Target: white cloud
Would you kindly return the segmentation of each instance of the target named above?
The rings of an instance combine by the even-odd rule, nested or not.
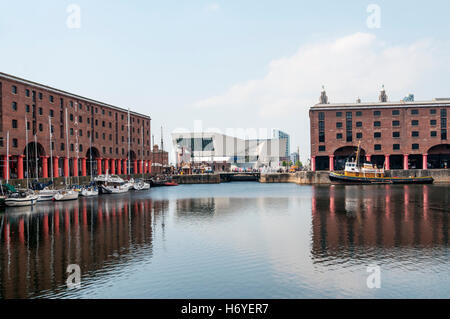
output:
[[[207,5],[206,4],[205,11],[208,12],[216,12],[220,10],[220,5],[217,3],[211,3]]]
[[[287,130],[293,138],[292,149],[299,145],[304,159],[309,155],[309,108],[318,102],[321,86],[325,85],[331,103],[336,102],[354,102],[358,96],[363,100],[375,100],[381,85],[385,84],[388,95],[398,100],[413,90],[420,89],[422,85],[430,81],[437,72],[448,72],[448,61],[435,58],[436,49],[433,42],[429,40],[418,41],[407,45],[388,45],[378,40],[374,34],[357,33],[337,39],[303,46],[292,56],[274,60],[269,65],[267,74],[262,78],[236,84],[220,95],[210,97],[196,102],[194,106],[205,111],[222,109],[233,110],[243,110],[253,115],[257,114],[266,125],[270,125],[271,120],[290,114],[284,122]],[[447,55],[441,53],[441,58]]]

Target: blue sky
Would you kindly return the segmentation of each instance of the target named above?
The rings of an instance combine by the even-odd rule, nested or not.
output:
[[[326,85],[331,101],[353,101],[358,95],[364,100],[376,100],[380,85],[384,83],[391,100],[398,100],[411,92],[420,100],[450,96],[449,84],[450,5],[448,1],[245,1],[117,1],[1,1],[0,6],[0,71],[12,74],[116,105],[126,107],[151,115],[155,140],[160,140],[160,125],[164,126],[166,146],[170,144],[170,132],[177,128],[192,129],[196,120],[201,120],[204,128],[280,128],[292,135],[291,149],[300,146],[303,161],[309,154],[308,108],[317,102],[322,84]],[[69,15],[66,10],[71,3],[80,7],[81,25],[80,29],[69,29],[65,23]],[[373,3],[379,5],[381,28],[368,28],[366,21],[369,15],[366,8]]]

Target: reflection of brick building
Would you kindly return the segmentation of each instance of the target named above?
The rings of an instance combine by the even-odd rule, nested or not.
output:
[[[436,99],[431,101],[419,102],[408,100],[397,102],[388,102],[386,94],[383,88],[380,95],[380,103],[362,103],[359,99],[357,103],[335,104],[329,104],[325,91],[322,92],[320,103],[314,106],[310,110],[311,144],[311,162],[312,170],[340,170],[344,168],[345,162],[349,157],[354,156],[357,147],[360,142],[362,155],[364,159],[387,169],[421,169],[450,168],[450,144],[448,140],[449,121],[447,119],[450,112],[450,99]]]
[[[91,166],[93,175],[107,172],[117,174],[135,173],[148,172],[150,157],[150,117],[130,111],[130,150],[128,154],[128,111],[124,109],[6,74],[0,73],[0,132],[1,176],[21,179],[28,174],[24,171],[29,166],[29,177],[35,177],[37,156],[39,177],[44,178],[50,177],[52,172],[54,177],[63,176],[83,176],[90,175]],[[6,158],[7,152],[7,132],[9,132],[9,172],[7,172]],[[25,126],[28,126],[28,166],[25,162],[25,157],[27,148]],[[52,137],[52,158],[50,158],[50,119],[53,132]],[[37,143],[33,143],[35,134]],[[66,126],[66,112],[68,125]]]
[[[160,174],[164,173],[165,169],[167,169],[168,165],[168,152],[159,149],[158,145],[154,145],[153,148],[151,155],[152,157],[152,174]]]

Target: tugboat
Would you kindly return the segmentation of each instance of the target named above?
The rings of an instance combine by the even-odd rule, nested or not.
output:
[[[384,168],[382,169],[377,168],[376,165],[369,163],[361,163],[360,158],[360,144],[356,156],[356,160],[346,162],[345,167],[344,174],[332,172],[328,175],[333,184],[431,184],[435,181],[431,176],[421,177],[386,177]]]

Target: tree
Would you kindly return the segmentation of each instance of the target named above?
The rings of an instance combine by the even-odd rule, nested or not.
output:
[[[299,160],[297,160],[295,165],[299,168],[302,168],[303,166],[302,162]]]

